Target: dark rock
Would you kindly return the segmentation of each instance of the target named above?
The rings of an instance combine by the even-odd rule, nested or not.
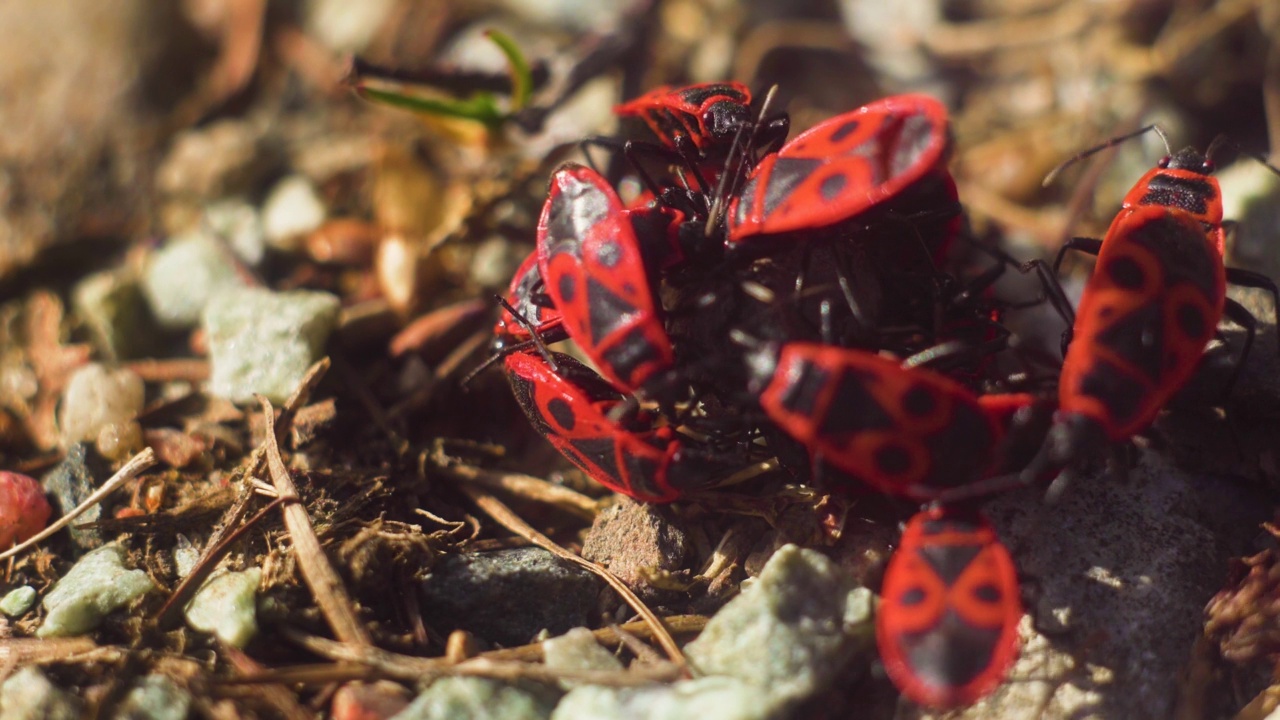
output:
[[[529,643],[543,628],[558,636],[574,627],[594,625],[602,583],[596,576],[556,558],[544,549],[530,547],[499,551],[470,553],[453,556],[435,566],[421,587],[424,619],[442,635],[459,628],[492,642],[510,646]]]
[[[668,507],[638,503],[629,499],[622,500],[598,514],[584,541],[583,556],[606,567],[646,602],[666,602],[678,593],[655,586],[654,581],[658,575],[677,572],[684,568],[691,549],[691,541],[684,528],[677,524],[675,515]]]
[[[1077,474],[1050,503],[1040,489],[1006,494],[989,501],[986,510],[1018,564],[1031,621],[1022,625],[1023,650],[1006,683],[983,702],[958,717],[1172,717],[1185,666],[1202,627],[1204,606],[1224,582],[1228,558],[1245,550],[1270,506],[1253,498],[1241,484],[1180,469],[1158,454],[1145,451],[1126,479],[1105,472]],[[1039,708],[1034,715],[1022,713],[1025,708]]]
[[[91,452],[86,443],[77,443],[69,447],[65,459],[43,476],[40,482],[45,490],[54,497],[62,515],[70,512],[93,493],[99,486],[99,478],[105,479],[109,474],[95,453]],[[102,507],[100,503],[90,508],[80,515],[69,529],[71,540],[80,548],[91,549],[100,546],[103,540],[98,530],[78,529],[76,525],[98,521],[102,515]]]

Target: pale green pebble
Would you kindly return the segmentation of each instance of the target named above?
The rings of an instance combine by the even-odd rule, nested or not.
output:
[[[870,591],[851,585],[846,572],[821,553],[786,544],[769,559],[756,581],[714,615],[699,637],[684,647],[691,667],[702,674],[732,676],[759,688],[768,695],[771,707],[779,713],[849,677],[854,656],[869,651],[874,633]]]
[[[81,702],[73,695],[54,686],[39,669],[33,666],[27,666],[14,673],[0,685],[0,720],[77,720],[82,717]]]
[[[239,273],[231,255],[203,230],[197,229],[188,234],[174,238],[151,257],[143,276],[143,289],[154,316],[164,327],[171,329],[184,329],[194,326],[200,319],[202,311],[211,297],[221,289],[244,286],[245,281]]]
[[[303,236],[320,226],[326,217],[326,208],[315,187],[308,179],[300,175],[294,175],[282,179],[273,187],[263,205],[261,224],[267,244],[281,251],[290,252],[298,249]]]
[[[592,632],[585,627],[575,628],[560,636],[544,640],[542,644],[545,665],[551,670],[621,671],[623,667],[622,663],[615,655],[599,644]],[[572,681],[560,681],[561,686],[568,689],[583,683]]]
[[[34,604],[37,598],[37,591],[32,586],[23,586],[15,589],[6,594],[0,601],[0,612],[11,617],[17,617],[26,613]]]
[[[693,717],[699,720],[760,720],[773,717],[773,705],[764,690],[734,678],[724,677],[705,677],[678,683],[637,688],[626,688],[586,685],[574,689],[565,696],[552,713],[551,720],[686,720]]]
[[[115,720],[183,720],[188,717],[192,698],[189,692],[163,675],[153,674],[142,678],[126,696],[115,715]]]
[[[545,689],[534,686],[527,688],[485,678],[471,677],[446,677],[435,681],[401,712],[394,716],[394,720],[544,720],[550,716],[555,702]]]
[[[106,615],[154,589],[154,584],[144,571],[127,569],[124,565],[125,553],[118,545],[108,544],[83,556],[47,594],[42,602],[47,614],[35,635],[42,638],[79,635],[96,627]]]
[[[234,197],[211,203],[204,209],[204,221],[213,232],[226,240],[228,244],[240,259],[252,266],[257,266],[262,262],[265,252],[264,233],[260,216],[256,208],[242,197]]]
[[[186,608],[185,615],[188,623],[193,629],[213,634],[224,643],[236,647],[244,647],[257,632],[255,601],[262,574],[261,569],[255,567],[242,572],[226,572],[212,577],[199,589]]]
[[[122,269],[114,269],[94,274],[77,283],[72,294],[73,307],[88,327],[94,340],[106,357],[115,360],[142,357],[148,354],[155,331],[139,281],[132,272]]]
[[[178,532],[173,553],[177,575],[181,578],[186,578],[195,567],[199,560],[201,552],[185,535]]]
[[[218,293],[209,302],[204,311],[204,326],[207,335],[211,365],[211,389],[214,394],[237,403],[252,403],[258,393],[277,403],[282,402],[294,391],[311,365],[321,357],[325,343],[337,320],[339,308],[339,299],[329,293],[302,291],[276,293],[261,289],[242,289]]]

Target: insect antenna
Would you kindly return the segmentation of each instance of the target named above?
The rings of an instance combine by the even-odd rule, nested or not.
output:
[[[1157,124],[1151,124],[1129,133],[1108,139],[1102,143],[1081,152],[1067,159],[1054,168],[1047,174],[1042,182],[1042,186],[1046,187],[1050,185],[1062,171],[1068,167],[1097,153],[1115,146],[1126,141],[1153,131],[1160,137],[1166,148],[1167,154],[1173,154],[1165,133]]]

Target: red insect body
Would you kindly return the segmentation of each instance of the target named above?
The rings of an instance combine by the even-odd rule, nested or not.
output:
[[[1223,314],[1226,284],[1221,192],[1211,164],[1196,150],[1189,148],[1162,160],[1131,189],[1102,243],[1095,267],[1082,296],[1060,380],[1059,404],[1065,416],[1090,419],[1112,441],[1122,441],[1147,427],[1167,402],[1190,379]]]
[[[887,565],[877,617],[877,645],[887,673],[903,694],[916,703],[937,708],[952,708],[971,704],[992,690],[1002,679],[1019,652],[1017,626],[1022,615],[1016,571],[1008,550],[1001,544],[989,522],[980,516],[945,508],[935,508],[916,514],[908,523],[899,547]]]
[[[614,107],[615,114],[640,117],[663,143],[674,150],[677,146],[677,136],[687,136],[704,155],[721,155],[727,151],[739,129],[751,122],[751,93],[745,85],[735,82],[719,82],[698,84],[679,88],[659,87],[640,97]]]
[[[671,502],[686,490],[710,479],[710,475],[684,460],[681,443],[669,427],[645,430],[628,428],[608,414],[622,399],[591,371],[568,356],[556,354],[559,372],[553,371],[540,355],[516,352],[505,359],[505,367],[515,397],[536,429],[560,452],[595,481],[615,491],[644,502]]]
[[[635,225],[612,187],[596,172],[584,166],[569,164],[555,172],[538,227],[537,248],[539,266],[548,294],[563,317],[564,329],[607,378],[623,390],[635,391],[656,374],[673,367],[674,351],[661,319]],[[654,219],[649,215],[639,215],[646,222]]]
[[[946,108],[935,99],[921,95],[901,95],[878,100],[856,110],[825,120],[787,143],[778,152],[764,157],[752,172],[738,197],[731,202],[728,213],[729,242],[739,242],[757,235],[820,229],[839,224],[899,196],[905,189],[931,176],[942,176],[936,199],[956,201],[955,187],[944,167],[950,140]]]
[[[1059,386],[1059,404],[1064,415],[1082,416],[1095,422],[1111,441],[1122,441],[1147,427],[1166,403],[1192,375],[1222,315],[1225,295],[1225,272],[1219,249],[1221,226],[1207,232],[1200,218],[1183,210],[1155,205],[1142,205],[1121,212],[1109,229],[1078,308],[1072,339],[1062,369]]]
[[[543,291],[541,275],[538,266],[538,257],[535,249],[520,266],[512,279],[507,296],[508,303],[528,321],[546,342],[554,342],[558,333],[562,324],[562,315],[557,309],[534,303],[534,297],[537,292]],[[531,340],[530,332],[504,307],[494,329],[496,345],[503,346]]]
[[[1032,402],[1030,395],[1006,396],[999,402],[979,397],[960,384],[929,370],[902,368],[899,362],[862,351],[812,343],[793,342],[782,346],[778,359],[760,398],[760,406],[778,426],[826,462],[885,493],[927,500],[986,476],[1001,460],[999,452],[1013,404]]]

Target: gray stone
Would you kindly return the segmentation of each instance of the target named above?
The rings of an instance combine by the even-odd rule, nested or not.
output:
[[[151,257],[144,274],[143,288],[153,314],[160,324],[169,329],[188,329],[200,320],[201,314],[212,295],[223,289],[239,287],[245,284],[230,253],[202,229],[197,229],[173,239]]]
[[[552,714],[552,720],[689,720],[756,720],[772,717],[775,705],[764,689],[735,678],[716,676],[680,682],[674,684],[635,688],[619,688],[585,685],[574,689],[563,698]]]
[[[288,252],[298,250],[303,236],[319,227],[324,221],[327,211],[313,184],[303,176],[293,175],[280,180],[272,189],[263,206],[262,215],[262,224],[266,242],[274,248]]]
[[[72,293],[73,307],[89,328],[96,345],[107,359],[119,360],[143,357],[151,354],[156,330],[139,281],[129,270],[114,269],[89,276],[77,284]]]
[[[1228,558],[1244,551],[1262,519],[1268,519],[1270,504],[1241,490],[1237,481],[1181,471],[1159,455],[1146,451],[1125,481],[1104,473],[1076,475],[1048,505],[1039,489],[1001,495],[988,502],[986,509],[1024,577],[1035,578],[1035,599],[1021,628],[1023,648],[1005,683],[988,698],[954,716],[963,718],[1172,717],[1183,671],[1202,627],[1204,606],[1224,582]]]
[[[76,370],[72,375],[64,392],[59,415],[59,428],[64,444],[69,445],[84,441],[94,441],[106,427],[132,422],[145,404],[145,388],[142,379],[134,372],[125,368],[111,369],[96,363],[90,363]]]
[[[329,293],[300,291],[276,293],[260,289],[244,289],[219,293],[210,300],[204,314],[204,326],[207,334],[212,368],[211,390],[214,394],[239,403],[254,402],[254,393],[263,395],[275,402],[282,402],[293,392],[311,365],[321,357],[325,343],[336,322],[339,308],[339,300]]]
[[[280,138],[275,134],[269,118],[261,117],[250,120],[226,119],[182,131],[174,137],[167,155],[156,170],[156,187],[164,195],[198,201],[258,191],[266,176],[283,164],[285,151]]]
[[[126,696],[122,702],[115,716],[116,720],[183,720],[188,717],[192,699],[190,693],[163,675],[153,674],[142,678]]]
[[[830,687],[838,679],[849,679],[854,657],[870,648],[873,634],[870,591],[852,586],[844,572],[821,553],[787,544],[776,552],[755,580],[711,619],[700,636],[684,648],[691,667],[702,674],[731,676],[761,689],[767,695],[769,712],[780,712]]]
[[[66,514],[78,506],[98,488],[98,482],[94,476],[106,478],[109,474],[96,454],[91,452],[86,444],[78,443],[69,447],[63,460],[41,478],[42,487],[53,496],[62,514]],[[102,516],[102,505],[98,504],[87,509],[68,530],[73,543],[82,548],[93,548],[102,544],[102,536],[97,530],[76,528],[76,524],[96,522]]]
[[[47,614],[36,633],[38,637],[60,637],[82,634],[96,627],[107,615],[153,589],[155,585],[144,571],[127,569],[124,565],[125,553],[118,545],[109,544],[85,555],[56,583],[42,601]]]
[[[591,631],[583,627],[575,628],[560,636],[548,639],[542,642],[545,664],[549,669],[619,671],[623,669],[621,661],[611,652],[599,644]],[[561,686],[567,690],[582,683],[570,681],[560,681]]]
[[[344,0],[309,0],[305,5],[305,26],[309,36],[314,37],[330,50],[342,53],[360,52],[366,48],[395,6],[394,0],[368,0],[358,3],[351,3]]]
[[[11,617],[17,617],[24,614],[33,607],[37,599],[37,592],[32,586],[21,586],[7,593],[0,601],[0,612]]]
[[[14,673],[0,685],[0,720],[77,720],[83,716],[81,701],[69,693],[54,686],[39,669],[33,666],[28,666]]]
[[[470,677],[445,677],[434,682],[401,712],[394,716],[394,720],[542,720],[549,717],[555,704],[555,696],[540,686],[517,686],[486,678]]]
[[[226,644],[236,647],[244,647],[257,632],[255,600],[262,573],[261,569],[255,567],[248,570],[239,572],[226,572],[213,576],[198,590],[185,609],[185,614],[188,624],[194,629],[213,634]]]
[[[221,200],[210,204],[205,208],[203,220],[208,230],[226,241],[239,258],[250,266],[260,265],[266,249],[263,225],[257,209],[241,196]]]
[[[469,553],[452,556],[437,564],[421,585],[423,615],[434,628],[445,634],[455,629],[464,629],[483,639],[509,646],[527,643],[544,628],[554,634],[562,634],[575,627],[586,625],[596,618],[596,610],[603,584],[597,577],[578,567],[560,560],[544,549],[529,547],[498,551]]]
[[[691,541],[669,507],[637,502],[625,498],[597,515],[584,541],[583,557],[603,565],[648,603],[670,601],[676,593],[656,587],[652,581],[655,574],[677,572],[684,568],[691,551]]]

